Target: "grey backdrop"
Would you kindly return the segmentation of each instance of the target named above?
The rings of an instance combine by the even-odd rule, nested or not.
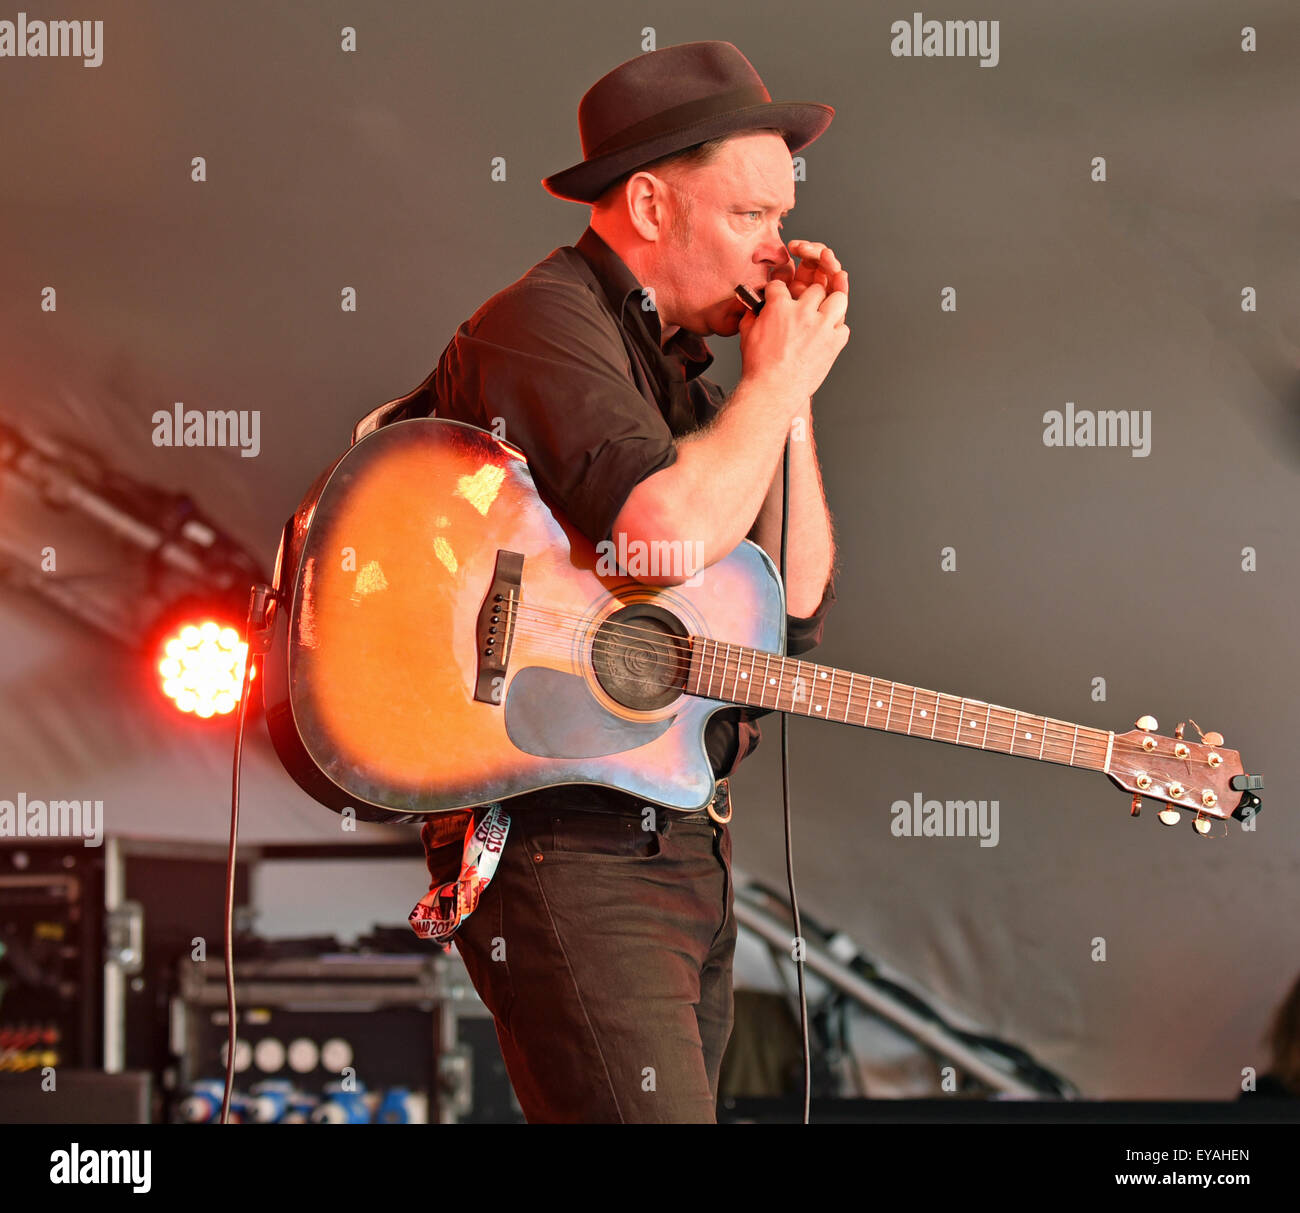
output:
[[[797,867],[805,910],[842,927],[952,1011],[1019,1041],[1095,1097],[1234,1097],[1244,1066],[1265,1064],[1259,1033],[1295,973],[1299,843],[1292,804],[1297,543],[1300,194],[1300,12],[1290,0],[925,4],[925,18],[1000,19],[1000,62],[891,56],[890,24],[917,6],[855,3],[581,4],[80,4],[48,16],[105,20],[103,66],[0,58],[0,411],[94,444],[117,467],[194,496],[269,563],[282,521],[364,411],[422,380],[457,325],[488,296],[583,230],[587,210],[546,195],[538,179],[579,159],[575,106],[588,84],[639,49],[647,25],[662,45],[713,37],[737,43],[778,98],[830,102],[838,116],[812,148],[786,234],[828,241],[852,273],[851,342],[814,403],[817,433],[840,550],[839,597],[820,659],[844,667],[1120,731],[1148,711],[1167,729],[1191,715],[1267,777],[1259,827],[1215,842],[1128,815],[1128,798],[1101,776],[804,720],[792,725]],[[228,737],[181,734],[137,692],[135,660],[36,604],[5,590],[0,795],[100,796],[114,831],[182,838],[224,838]],[[258,729],[249,751],[243,838],[338,838],[336,817],[297,792]],[[736,863],[775,885],[783,882],[776,724],[738,782]],[[262,454],[153,447],[151,413],[173,405],[261,410]],[[889,807],[915,795],[999,801],[1000,843],[892,837]],[[1046,448],[1041,415],[1069,401],[1081,409],[1150,409],[1152,450]],[[51,532],[0,501],[5,545],[38,549]],[[359,891],[340,878],[304,886],[304,896],[346,918]],[[383,888],[388,921],[401,921],[421,890],[417,863],[409,885]],[[67,541],[59,571],[105,571],[105,554]],[[716,339],[714,377],[730,388],[740,371],[735,342]],[[356,53],[339,50],[344,25],[358,28]],[[358,312],[340,311],[342,287],[357,288]],[[207,182],[191,181],[191,157],[207,158]],[[1240,49],[1245,24],[1258,28],[1259,50]],[[44,287],[57,287],[58,312],[40,310]],[[956,288],[957,312],[940,311],[942,288]],[[1106,157],[1107,181],[1089,179],[1094,156]],[[1243,288],[1256,288],[1258,311],[1241,310]]]

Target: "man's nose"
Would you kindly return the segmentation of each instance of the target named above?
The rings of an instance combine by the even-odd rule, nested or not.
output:
[[[778,269],[791,262],[792,258],[784,242],[778,236],[764,252],[768,253],[762,259],[764,263],[770,264],[773,269]]]

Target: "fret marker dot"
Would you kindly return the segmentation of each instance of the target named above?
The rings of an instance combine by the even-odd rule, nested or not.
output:
[[[744,672],[742,672],[739,676],[743,679],[747,679],[748,675]]]
[[[776,678],[772,678],[768,680],[770,685],[775,685],[776,683]]]
[[[875,705],[878,709],[883,706],[883,701],[878,699]]]
[[[1032,733],[1027,732],[1025,735],[1026,739],[1032,739]]]
[[[969,723],[969,727],[973,728],[976,727],[976,721],[972,720],[967,723]]]
[[[923,709],[923,710],[920,711],[920,716],[924,719],[927,715],[927,711]]]
[[[819,713],[822,709],[821,705],[816,705],[815,710]]]
[[[820,677],[824,680],[827,676],[826,671],[825,673],[824,671],[820,673]]]

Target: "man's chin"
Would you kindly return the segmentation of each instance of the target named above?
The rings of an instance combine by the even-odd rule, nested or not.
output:
[[[740,325],[747,310],[734,296],[730,301],[721,302],[716,311],[710,314],[710,334],[726,337],[738,335],[740,329]]]
[[[718,305],[701,314],[701,319],[678,325],[678,332],[688,332],[702,339],[706,339],[711,336],[733,337],[739,333],[740,324],[747,309],[734,298],[729,300],[720,301]]]

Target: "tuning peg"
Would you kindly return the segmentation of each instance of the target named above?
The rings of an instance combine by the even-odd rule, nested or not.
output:
[[[1132,818],[1140,815],[1142,803],[1141,797],[1135,794],[1132,800],[1131,810],[1130,814]]]
[[[1179,809],[1171,803],[1166,803],[1165,808],[1159,811],[1157,815],[1162,824],[1169,826],[1176,825],[1181,819],[1181,815]]]
[[[1193,827],[1200,835],[1204,836],[1209,834],[1213,825],[1212,820],[1199,812],[1193,822]]]
[[[1197,731],[1203,744],[1212,747],[1221,747],[1224,743],[1224,739],[1222,735],[1216,732],[1203,733],[1194,720],[1189,721]]]
[[[1142,715],[1135,723],[1135,727],[1140,730],[1146,732],[1152,732],[1158,729],[1159,726],[1156,718],[1150,715]]]
[[[1182,740],[1184,735],[1185,726],[1185,722],[1180,722],[1176,727],[1174,731],[1174,738],[1177,740]]]

